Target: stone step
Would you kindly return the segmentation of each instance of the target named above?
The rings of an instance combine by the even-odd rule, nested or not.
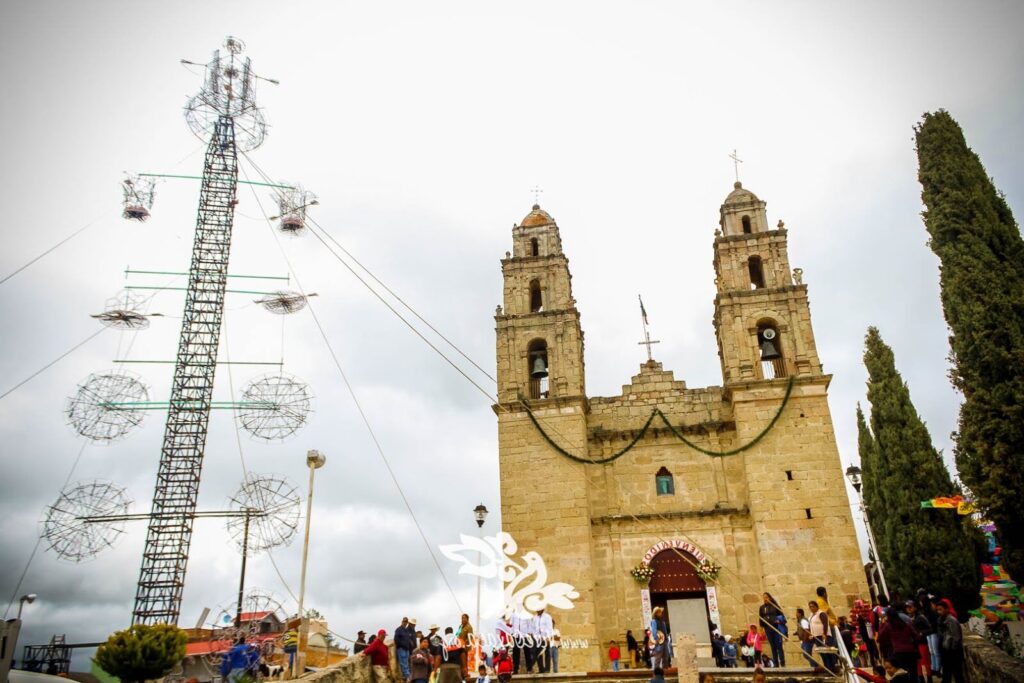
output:
[[[566,672],[543,674],[531,674],[521,673],[513,676],[513,683],[647,683],[653,675],[649,669],[628,669],[617,672],[610,671],[588,672]],[[782,683],[791,677],[798,683],[834,683],[831,676],[815,673],[808,667],[783,667],[764,669],[768,683]],[[750,683],[754,672],[754,668],[718,668],[701,666],[699,670],[700,683],[704,683],[708,675],[712,676],[715,683]],[[671,668],[666,671],[665,677],[666,683],[678,683],[677,669]]]

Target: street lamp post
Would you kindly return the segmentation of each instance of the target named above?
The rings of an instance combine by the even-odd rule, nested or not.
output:
[[[474,508],[474,517],[478,527],[478,534],[482,542],[482,528],[488,514],[487,508],[482,503]],[[482,632],[482,626],[480,622],[480,605],[481,583],[481,578],[478,572],[477,579],[476,612],[476,617],[475,626],[478,637],[477,642],[480,643],[479,636]],[[478,567],[482,562],[482,553],[478,549]]]
[[[857,465],[852,465],[846,469],[846,475],[858,495],[859,508],[866,528],[868,539],[870,552],[874,558],[882,590],[887,599],[890,596],[885,579],[882,560],[878,552],[877,546],[868,515],[868,509],[864,502],[862,494],[862,471]]]
[[[37,597],[36,593],[22,595],[19,601],[19,606],[17,618],[20,622],[21,619],[23,607],[26,603],[31,604]]]
[[[309,450],[306,459],[306,463],[309,469],[309,485],[301,568],[300,589],[298,600],[299,634],[298,653],[296,660],[300,672],[304,671],[305,661],[305,649],[308,645],[308,620],[304,615],[304,601],[307,565],[310,530],[310,521],[313,497],[314,477],[315,471],[323,466],[326,461],[325,456],[316,450]]]

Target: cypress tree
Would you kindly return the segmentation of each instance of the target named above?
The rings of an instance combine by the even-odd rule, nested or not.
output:
[[[951,331],[951,381],[964,394],[955,446],[956,464],[963,482],[970,488],[980,509],[996,524],[1002,548],[1002,565],[1015,579],[1024,579],[1024,379],[1024,240],[1007,204],[988,177],[978,156],[967,146],[960,125],[943,110],[925,116],[915,130],[925,222],[932,249],[940,260],[941,295],[945,317]]]
[[[913,596],[916,590],[923,587],[951,599],[958,610],[964,613],[980,604],[981,575],[974,553],[976,531],[969,520],[948,509],[921,509],[922,500],[953,494],[956,490],[947,470],[910,398],[909,390],[896,368],[892,350],[883,341],[875,327],[868,329],[864,359],[869,375],[867,396],[871,404],[870,424],[875,446],[868,459],[874,464],[873,485],[881,502],[881,513],[872,518],[890,589],[904,597]]]

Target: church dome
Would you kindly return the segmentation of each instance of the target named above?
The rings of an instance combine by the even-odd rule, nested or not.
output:
[[[554,219],[545,211],[540,208],[539,204],[534,204],[531,211],[521,222],[521,227],[535,227],[547,225],[551,225],[555,223]]]
[[[738,181],[734,183],[734,189],[726,198],[723,206],[737,205],[755,203],[760,201],[756,195],[750,191],[743,188],[741,183]]]

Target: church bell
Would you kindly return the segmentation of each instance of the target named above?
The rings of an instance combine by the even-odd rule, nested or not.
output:
[[[775,344],[776,332],[770,328],[762,331],[760,347],[761,351],[761,361],[767,361],[782,358]]]
[[[548,376],[547,365],[545,359],[539,355],[535,357],[531,374],[531,379],[540,379]]]

